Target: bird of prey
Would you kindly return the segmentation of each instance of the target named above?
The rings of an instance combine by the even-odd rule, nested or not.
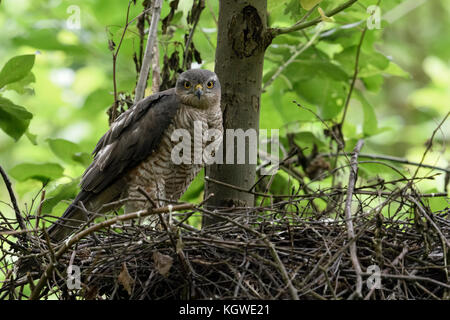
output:
[[[101,212],[105,204],[125,202],[125,212],[132,212],[148,208],[150,203],[143,200],[138,188],[145,190],[157,206],[161,206],[164,199],[177,201],[204,165],[204,161],[184,161],[180,164],[174,163],[171,158],[172,149],[178,142],[171,139],[172,133],[177,129],[182,129],[189,133],[192,147],[195,143],[194,139],[200,139],[201,146],[205,149],[211,142],[207,137],[194,135],[195,123],[200,123],[203,130],[208,129],[219,130],[221,138],[223,130],[220,106],[221,88],[217,75],[209,70],[193,69],[180,74],[175,87],[152,95],[143,99],[118,117],[97,144],[93,152],[94,157],[93,161],[84,173],[80,184],[81,190],[70,206],[66,210],[60,219],[47,230],[52,241],[62,240],[87,219],[86,212]],[[215,139],[216,146],[219,139]]]

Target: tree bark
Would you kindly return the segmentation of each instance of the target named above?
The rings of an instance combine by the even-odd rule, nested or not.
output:
[[[216,53],[215,70],[220,80],[222,89],[221,104],[223,113],[224,137],[225,142],[227,129],[240,129],[244,130],[253,129],[258,133],[261,90],[264,56],[265,50],[270,43],[267,31],[267,0],[219,0],[218,36]],[[245,164],[214,164],[206,168],[206,176],[218,181],[248,189],[252,187],[255,182],[256,174],[256,164],[250,164],[247,159]],[[207,208],[227,208],[249,206],[254,206],[254,195],[208,181],[205,181],[205,197],[212,193],[215,195],[206,202]],[[216,222],[213,218],[204,216],[203,221],[204,225]],[[247,155],[249,150],[249,139],[246,139],[245,148]],[[235,157],[238,152],[234,143]],[[226,153],[226,145],[224,141],[224,156]]]

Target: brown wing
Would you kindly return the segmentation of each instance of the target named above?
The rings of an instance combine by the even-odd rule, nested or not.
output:
[[[90,192],[99,193],[109,186],[143,161],[157,148],[164,132],[170,124],[174,117],[179,107],[179,103],[176,97],[174,89],[170,89],[150,96],[140,101],[136,105],[125,112],[113,123],[109,131],[101,138],[93,152],[95,156],[93,162],[87,169],[83,175],[81,183],[82,190]]]
[[[80,209],[79,202],[83,202],[86,207],[92,207],[92,202],[104,201],[109,202],[115,199],[118,187],[113,184],[120,179],[130,170],[134,168],[147,158],[158,146],[164,132],[172,121],[178,109],[179,105],[174,88],[160,93],[147,97],[125,112],[113,123],[109,131],[101,138],[93,152],[95,158],[83,175],[81,183],[81,190],[70,206],[65,211],[60,219],[47,229],[51,240],[58,241],[66,237],[86,219],[84,211]]]

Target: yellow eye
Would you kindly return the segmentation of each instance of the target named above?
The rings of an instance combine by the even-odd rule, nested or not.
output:
[[[207,88],[211,89],[212,87],[213,89],[214,83],[213,81],[209,81],[207,84]]]
[[[191,87],[191,83],[189,81],[185,81],[184,83],[184,87],[187,89],[189,89]]]

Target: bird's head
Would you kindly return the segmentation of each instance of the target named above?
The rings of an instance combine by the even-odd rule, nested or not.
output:
[[[176,84],[176,93],[182,103],[200,109],[206,109],[211,106],[215,106],[220,102],[221,90],[219,79],[215,73],[209,70],[197,69],[192,69],[180,74]]]

